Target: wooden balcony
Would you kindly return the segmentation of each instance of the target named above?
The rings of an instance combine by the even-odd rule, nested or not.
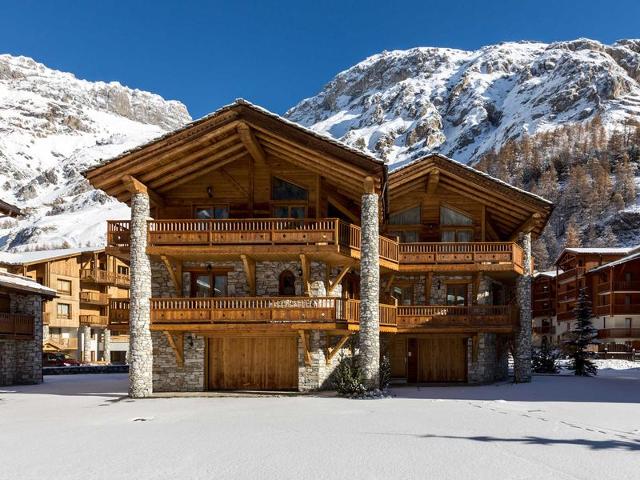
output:
[[[586,271],[584,267],[577,267],[559,274],[557,277],[558,288],[560,289],[561,284],[575,281],[578,279],[583,277]]]
[[[129,321],[130,299],[111,299],[109,303],[109,327],[117,330],[122,329],[128,329]]]
[[[612,285],[610,282],[602,282],[597,285],[597,291],[599,294],[614,293],[640,293],[640,281],[614,281]]]
[[[147,253],[152,254],[194,258],[199,255],[211,259],[237,257],[241,255],[264,256],[280,256],[289,252],[293,258],[302,253],[310,255],[324,255],[323,259],[331,259],[327,255],[348,256],[355,259],[360,259],[361,239],[361,227],[333,218],[323,219],[236,219],[214,220],[152,220],[148,222]],[[523,250],[516,242],[424,243],[399,243],[393,239],[381,236],[379,242],[380,263],[382,267],[402,271],[458,271],[463,272],[490,271],[523,273]],[[124,254],[128,251],[130,240],[130,221],[109,221],[106,244],[111,253]]]
[[[533,329],[533,333],[538,335],[551,334],[555,333],[555,329],[553,326],[549,325],[546,325],[542,326],[534,326]]]
[[[124,287],[129,287],[130,283],[130,276],[123,274],[97,269],[83,269],[81,272],[81,281],[96,283],[97,284],[112,285]]]
[[[107,327],[109,324],[109,317],[100,315],[79,315],[79,321],[80,325],[84,326]]]
[[[516,242],[485,242],[451,243],[438,242],[426,243],[400,243],[399,248],[400,271],[440,271],[444,270],[463,271],[513,271],[523,274],[523,250]]]
[[[611,328],[609,329],[602,329],[598,330],[598,338],[602,339],[621,338],[628,339],[626,338],[636,339],[640,339],[640,328]]]
[[[499,332],[511,332],[517,321],[517,308],[506,305],[483,305],[461,306],[433,305],[423,306],[398,306],[396,313],[398,332],[422,330],[430,332],[442,332],[476,330],[480,329]]]
[[[598,315],[640,315],[640,304],[613,304],[613,306],[608,304],[606,305],[599,305],[593,308],[594,313]]]
[[[84,303],[98,305],[109,305],[109,298],[108,294],[98,292],[90,291],[80,291],[80,299],[81,303]]]
[[[30,315],[0,312],[0,337],[26,340],[34,339],[34,317]]]

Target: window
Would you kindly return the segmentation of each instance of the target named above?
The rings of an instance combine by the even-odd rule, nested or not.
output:
[[[412,285],[408,285],[404,286],[393,286],[393,295],[398,301],[399,305],[410,305],[414,304],[413,293],[414,295],[414,290]]]
[[[459,306],[463,306],[467,304],[467,284],[447,284],[447,305]]]
[[[306,216],[306,206],[278,205],[273,208],[273,218],[285,218],[304,219]]]
[[[405,231],[401,231],[389,232],[388,235],[392,237],[398,237],[402,243],[414,243],[419,242],[419,231],[415,230],[407,230]]]
[[[279,277],[279,295],[284,296],[296,296],[295,285],[295,277],[293,273],[289,270],[284,270]]]
[[[57,291],[60,293],[67,295],[71,295],[72,289],[72,282],[68,280],[58,279],[57,282]]]
[[[446,242],[472,242],[474,234],[472,226],[473,222],[472,218],[461,212],[441,205],[440,211],[441,241]]]
[[[389,224],[396,225],[417,225],[421,223],[421,211],[419,206],[392,214],[389,217]]]
[[[129,267],[124,266],[122,265],[118,265],[117,268],[117,272],[118,274],[127,275],[129,274]]]
[[[229,219],[229,206],[201,206],[195,208],[195,218],[200,219],[206,220],[211,219]]]
[[[69,304],[59,303],[57,305],[57,317],[67,319],[71,318],[71,307]]]
[[[272,200],[295,200],[308,201],[308,191],[305,189],[294,184],[273,176],[272,181]]]
[[[455,226],[473,225],[473,221],[472,218],[460,212],[444,206],[441,206],[440,211],[440,225]]]
[[[211,297],[218,297],[227,296],[227,273],[199,272],[190,272],[191,283],[190,294],[191,297],[202,297],[206,298]]]

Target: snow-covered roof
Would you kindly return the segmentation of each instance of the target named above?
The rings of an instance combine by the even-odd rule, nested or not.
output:
[[[88,247],[86,248],[56,249],[52,250],[41,250],[37,251],[13,253],[11,252],[0,252],[0,264],[11,265],[24,265],[37,263],[57,259],[75,256],[83,253],[94,252],[100,252],[104,249],[92,247]]]
[[[545,276],[550,278],[554,278],[558,275],[564,272],[561,271],[563,270],[557,270],[559,271],[553,270],[548,270],[550,271],[535,272],[533,276],[536,278],[540,276]]]
[[[567,253],[584,254],[607,255],[628,255],[640,249],[640,245],[632,247],[566,247],[558,256],[554,263],[557,264],[562,257]]]
[[[0,286],[16,290],[33,293],[37,293],[44,296],[51,297],[57,296],[56,291],[50,288],[44,286],[32,279],[24,276],[12,274],[6,272],[0,271]]]
[[[640,252],[635,252],[622,258],[605,264],[594,269],[590,270],[590,273],[600,271],[612,267],[629,262],[635,260],[640,259]]]

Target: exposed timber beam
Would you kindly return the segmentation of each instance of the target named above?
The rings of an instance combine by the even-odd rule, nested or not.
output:
[[[184,332],[178,332],[174,333],[169,331],[164,331],[165,334],[170,345],[174,352],[176,357],[176,361],[179,367],[184,367]]]
[[[266,155],[261,145],[251,130],[251,128],[246,123],[240,122],[237,127],[238,134],[244,146],[255,161],[264,164],[266,163]]]
[[[338,353],[351,337],[351,334],[347,334],[342,336],[334,347],[330,347],[327,349],[326,360],[326,364],[329,365],[337,353]]]
[[[333,195],[328,195],[327,199],[333,206],[348,218],[355,224],[360,223],[360,218],[355,214],[339,199]]]
[[[245,255],[241,255],[241,258],[249,287],[251,296],[256,296],[256,263],[254,259]]]
[[[303,277],[303,283],[304,293],[310,295],[310,262],[305,254],[300,254],[301,266],[302,273]]]
[[[427,183],[427,186],[426,190],[428,195],[435,195],[437,189],[439,184],[440,177],[440,173],[438,169],[433,169],[429,175]]]
[[[309,343],[308,341],[306,332],[303,330],[299,330],[298,332],[302,345],[304,353],[305,365],[310,366],[311,364],[311,354],[309,350]]]
[[[516,229],[508,241],[516,241],[520,233],[529,233],[536,228],[537,224],[541,218],[541,215],[538,213],[534,213],[526,220],[519,226]]]
[[[350,264],[343,266],[342,270],[339,273],[336,278],[333,282],[329,281],[329,286],[327,290],[327,294],[331,294],[340,283],[346,274],[348,273],[352,266],[353,265]]]
[[[138,193],[142,193],[147,194],[151,202],[158,206],[164,206],[164,199],[160,195],[143,183],[138,180],[134,177],[130,175],[126,175],[122,178],[122,182],[124,186],[129,192],[133,194]]]
[[[177,296],[182,296],[182,265],[178,262],[165,255],[161,255],[161,259],[168,271],[174,284],[176,290]]]

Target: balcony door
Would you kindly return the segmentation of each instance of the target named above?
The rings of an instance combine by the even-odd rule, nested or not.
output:
[[[465,284],[447,284],[447,297],[446,299],[447,305],[454,306],[463,306],[467,305],[467,298],[468,284],[464,283]]]
[[[227,296],[227,273],[221,273],[202,271],[196,271],[194,272],[190,272],[190,297],[208,298],[213,297],[222,297]]]

